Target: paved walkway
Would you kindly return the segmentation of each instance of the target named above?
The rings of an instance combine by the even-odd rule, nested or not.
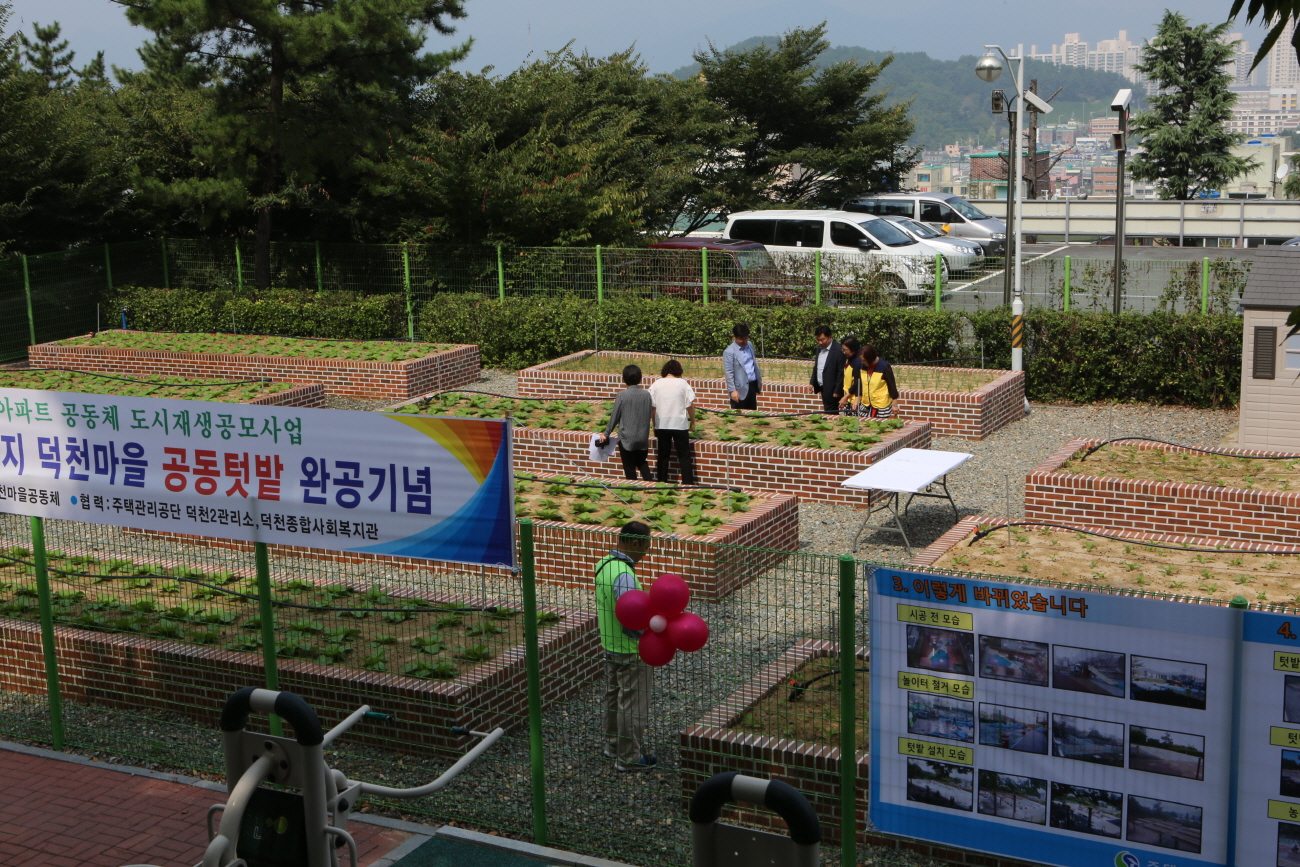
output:
[[[225,801],[225,793],[184,782],[174,782],[81,763],[0,749],[0,863],[9,867],[116,867],[141,863],[167,867],[192,867],[200,861],[207,842],[205,818],[209,804]],[[362,867],[388,863],[387,856],[414,835],[406,832],[353,821],[348,828],[357,841]]]

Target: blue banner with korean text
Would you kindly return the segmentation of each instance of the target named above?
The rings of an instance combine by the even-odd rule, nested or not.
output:
[[[54,392],[0,388],[0,512],[232,539],[490,565],[515,565],[511,429],[507,421],[433,417]]]

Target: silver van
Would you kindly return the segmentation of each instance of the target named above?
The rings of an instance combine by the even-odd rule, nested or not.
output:
[[[986,214],[959,196],[950,194],[912,193],[890,193],[851,198],[843,203],[842,210],[870,214],[881,217],[896,216],[906,217],[929,225],[952,236],[979,243],[987,256],[1001,257],[1005,254],[1007,228],[1004,221]]]

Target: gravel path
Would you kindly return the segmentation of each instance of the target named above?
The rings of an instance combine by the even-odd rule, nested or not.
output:
[[[682,655],[658,674],[649,739],[660,760],[660,769],[647,774],[619,774],[600,754],[600,685],[588,685],[574,698],[545,710],[543,721],[551,844],[640,864],[680,864],[689,861],[689,833],[683,807],[677,733],[755,675],[766,662],[801,637],[835,637],[836,556],[848,549],[862,515],[851,507],[812,503],[801,506],[802,552],[707,610],[713,636],[702,652]],[[1112,408],[1035,407],[1031,415],[981,442],[939,437],[934,449],[969,452],[976,457],[950,476],[950,488],[962,514],[1021,515],[1024,474],[1074,436],[1140,435],[1199,445],[1221,445],[1236,423],[1236,413],[1136,406]],[[531,828],[526,729],[519,728],[447,791],[418,803],[374,810],[421,819],[454,817],[460,823],[527,839]],[[213,733],[181,720],[134,716],[67,703],[68,731],[79,752],[167,769],[214,771],[220,762]],[[519,585],[512,580],[494,580],[471,572],[436,575],[365,564],[365,568],[290,558],[275,558],[275,573],[440,589],[500,599],[519,608]],[[121,534],[112,529],[51,522],[51,544],[167,560],[187,560],[206,569],[251,567],[248,554],[183,546]],[[349,745],[344,737],[333,759],[353,777],[406,785],[425,782],[446,766],[445,762]],[[0,693],[0,738],[42,741],[47,711],[42,701]],[[913,508],[907,525],[915,547],[926,545],[953,525],[951,508],[924,501]],[[896,537],[876,533],[863,541],[861,556],[889,561],[902,560],[905,551]],[[541,584],[538,588],[539,603],[588,606],[589,592]],[[916,855],[869,848],[859,853],[865,863],[915,865],[933,863]],[[476,385],[479,390],[516,395],[515,373],[488,370]],[[372,409],[368,402],[330,398],[337,408]],[[21,523],[0,521],[0,537],[22,533]],[[838,863],[838,852],[827,847],[825,863]]]

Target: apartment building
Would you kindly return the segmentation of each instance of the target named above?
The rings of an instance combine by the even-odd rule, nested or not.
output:
[[[1120,30],[1116,39],[1101,40],[1091,46],[1077,33],[1066,33],[1062,44],[1053,44],[1050,51],[1039,52],[1037,45],[1032,45],[1028,57],[1057,65],[1078,66],[1121,74],[1135,84],[1143,85],[1147,93],[1153,92],[1153,87],[1135,67],[1141,60],[1142,43],[1129,40],[1127,30]],[[1236,85],[1249,86],[1255,83],[1255,74],[1249,71],[1253,58],[1253,52],[1241,33],[1231,33],[1224,36],[1225,42],[1236,43],[1233,58],[1226,66]],[[1297,68],[1295,79],[1292,83],[1300,83],[1300,68]],[[1290,60],[1291,66],[1297,66],[1293,52]]]

